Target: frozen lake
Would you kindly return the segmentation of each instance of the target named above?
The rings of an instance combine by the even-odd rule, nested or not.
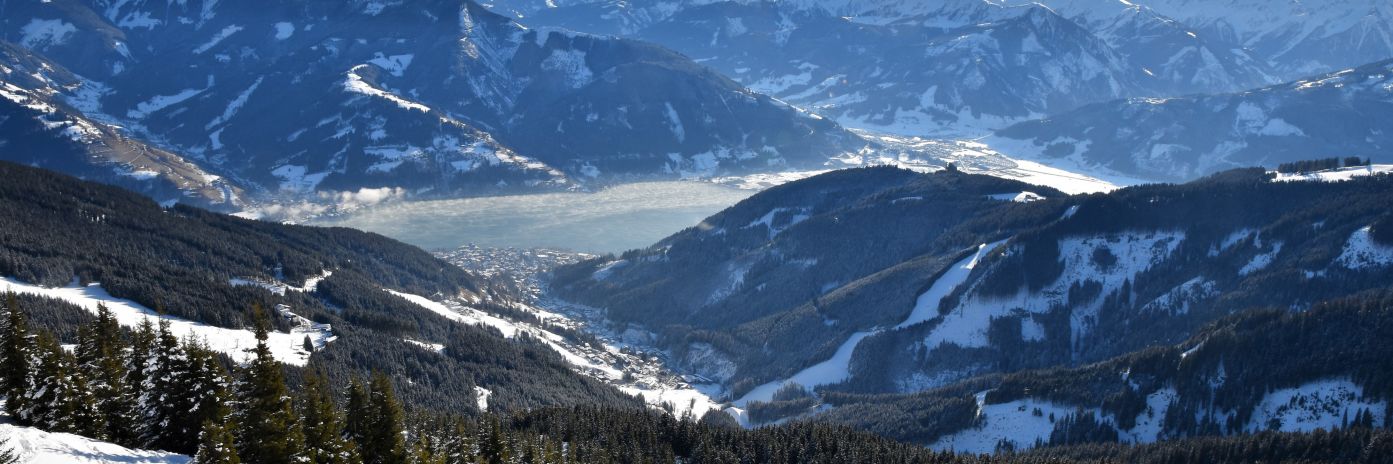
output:
[[[378,233],[427,249],[448,249],[471,243],[492,247],[553,247],[593,253],[619,252],[647,246],[666,236],[696,224],[703,219],[752,195],[754,191],[701,182],[668,181],[627,184],[611,187],[595,193],[556,193],[392,203],[368,208],[343,216],[314,221],[314,225],[346,226]]]

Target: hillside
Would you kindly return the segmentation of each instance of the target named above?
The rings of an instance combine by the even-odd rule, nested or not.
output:
[[[484,324],[454,322],[465,316],[439,313],[399,295],[425,295],[458,302],[479,313],[513,314],[506,295],[491,290],[491,284],[423,251],[377,235],[352,230],[291,226],[240,219],[181,205],[166,209],[136,193],[5,162],[0,165],[0,224],[0,277],[0,291],[11,290],[46,298],[33,300],[35,319],[50,320],[47,326],[73,343],[74,324],[83,322],[103,302],[116,313],[121,324],[130,328],[157,311],[169,316],[180,333],[193,332],[235,359],[252,345],[249,314],[254,305],[280,313],[272,341],[283,339],[287,345],[272,347],[282,362],[328,372],[338,381],[375,370],[392,373],[406,402],[460,413],[478,409],[476,385],[492,392],[489,407],[505,410],[575,404],[640,405],[630,397],[579,373],[552,347],[525,339],[510,339]],[[300,348],[306,334],[317,341],[312,354]],[[443,344],[440,350],[423,349],[407,340]]]
[[[1222,319],[1197,331],[1193,337],[1176,345],[1155,347],[1081,367],[1029,370],[974,379],[913,394],[881,395],[834,393],[823,396],[834,406],[818,418],[852,425],[936,448],[990,453],[1002,439],[1021,447],[1100,442],[1148,443],[1189,437],[1260,433],[1265,431],[1298,432],[1356,427],[1388,427],[1391,387],[1382,362],[1388,355],[1387,332],[1393,319],[1387,289],[1315,305],[1305,313],[1280,309],[1258,309]]]
[[[1020,184],[954,172],[918,174],[884,168],[837,172],[771,189],[649,248],[564,267],[556,272],[552,288],[562,297],[608,310],[612,319],[648,330],[688,369],[723,384],[736,404],[769,401],[786,382],[841,391],[867,393],[917,392],[981,375],[1055,366],[1076,366],[1188,339],[1207,324],[1254,307],[1306,308],[1321,301],[1388,286],[1393,243],[1385,238],[1388,218],[1385,204],[1393,184],[1387,176],[1362,177],[1343,182],[1278,182],[1261,170],[1235,170],[1188,184],[1133,187],[1107,194],[1067,197],[1044,190],[1025,195]]]

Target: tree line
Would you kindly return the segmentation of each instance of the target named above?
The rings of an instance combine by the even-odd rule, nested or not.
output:
[[[1282,163],[1278,165],[1277,171],[1283,173],[1295,173],[1337,169],[1341,167],[1350,167],[1367,166],[1372,164],[1372,158],[1362,158],[1354,157],[1337,158],[1337,157]]]

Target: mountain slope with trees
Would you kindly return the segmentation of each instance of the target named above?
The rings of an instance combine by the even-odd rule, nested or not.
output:
[[[0,162],[0,224],[0,275],[30,284],[54,286],[98,284],[110,294],[180,318],[222,328],[247,330],[253,326],[252,307],[332,326],[333,341],[312,351],[305,369],[326,371],[336,383],[377,370],[393,374],[404,401],[462,413],[478,410],[475,385],[493,391],[491,406],[505,410],[544,406],[598,403],[641,407],[637,401],[608,386],[578,374],[554,350],[532,339],[507,339],[493,329],[457,323],[386,291],[460,299],[481,310],[512,314],[506,292],[496,292],[488,282],[416,248],[376,235],[348,229],[291,226],[241,219],[184,206],[163,207],[135,193],[34,168]],[[77,343],[77,325],[91,320],[90,312],[64,301],[29,298],[34,304],[28,312],[58,334],[62,343]],[[276,292],[262,285],[245,285],[238,281],[288,285],[322,277],[314,288]],[[437,340],[446,347],[435,353],[405,340]],[[288,332],[291,319],[279,316],[272,321],[275,331]],[[302,369],[292,369],[290,380],[299,379]]]
[[[608,310],[612,318],[658,334],[659,343],[696,372],[722,383],[736,399],[764,383],[780,381],[845,351],[846,379],[821,379],[846,391],[873,393],[917,391],[988,373],[1095,362],[1153,346],[1180,343],[1210,322],[1257,306],[1304,308],[1322,301],[1389,286],[1387,268],[1393,243],[1381,241],[1393,180],[1384,175],[1339,182],[1277,182],[1261,169],[1231,171],[1187,184],[1141,186],[1106,194],[1068,197],[1041,191],[1045,199],[1023,203],[998,199],[1016,196],[1022,186],[951,171],[923,175],[885,168],[839,172],[771,189],[651,247],[556,270],[552,284],[558,295]],[[926,296],[956,263],[965,263],[975,252],[981,257],[938,294]]]

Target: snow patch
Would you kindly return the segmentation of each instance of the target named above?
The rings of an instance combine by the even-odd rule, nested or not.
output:
[[[1173,288],[1142,307],[1142,312],[1155,311],[1165,311],[1175,314],[1187,314],[1192,304],[1212,297],[1218,294],[1216,282],[1202,277],[1196,277]]]
[[[432,110],[425,105],[408,100],[391,93],[375,87],[364,80],[358,73],[365,65],[358,65],[348,72],[343,85],[346,91],[370,96],[385,99],[404,109],[425,112],[429,112]]]
[[[1347,379],[1331,379],[1307,383],[1298,387],[1281,389],[1267,393],[1255,408],[1246,430],[1250,432],[1273,430],[1284,432],[1310,432],[1317,429],[1334,430],[1343,427],[1345,419],[1350,419],[1363,410],[1369,411],[1374,417],[1374,428],[1386,425],[1386,402],[1365,397],[1363,388]]]
[[[1245,276],[1265,268],[1270,265],[1282,248],[1283,242],[1274,242],[1270,251],[1255,256],[1238,271],[1240,276]]]
[[[1027,191],[1016,193],[1009,193],[988,195],[989,198],[1000,201],[1009,201],[1021,203],[1026,203],[1045,199],[1045,197],[1035,193]]]
[[[375,54],[374,58],[368,61],[368,62],[381,68],[393,76],[398,77],[402,77],[405,71],[410,65],[414,58],[414,54],[408,54],[385,56],[380,52]]]
[[[18,464],[69,463],[73,464],[104,463],[154,463],[182,464],[190,462],[191,458],[187,456],[159,451],[137,450],[72,434],[47,432],[33,427],[22,427],[13,424],[11,418],[0,411],[0,437],[8,441],[8,447],[19,457]]]
[[[488,411],[489,401],[492,394],[491,390],[479,386],[475,386],[474,391],[476,398],[476,405],[480,411]]]
[[[207,89],[186,89],[172,95],[157,95],[144,102],[139,103],[134,109],[128,110],[127,117],[135,119],[142,119],[169,106],[180,103],[198,95]]]
[[[277,40],[285,40],[291,37],[295,30],[295,26],[289,22],[278,22],[273,25],[274,29],[274,38]]]
[[[1014,443],[1017,449],[1025,449],[1033,446],[1037,441],[1048,442],[1055,426],[1054,422],[1076,412],[1077,408],[1060,405],[1050,402],[1031,399],[1026,399],[991,405],[985,403],[986,392],[977,393],[978,417],[982,422],[980,426],[942,437],[928,446],[939,451],[949,450],[963,453],[986,454],[993,453],[1000,442],[1007,441]]]
[[[545,70],[559,73],[566,84],[572,88],[577,89],[584,87],[593,81],[594,75],[586,63],[586,52],[578,50],[566,50],[556,49],[545,59],[541,63],[541,68]]]
[[[1367,166],[1360,166],[1309,172],[1287,173],[1272,171],[1274,182],[1309,181],[1334,182],[1350,180],[1354,178],[1380,174],[1385,174],[1393,173],[1393,164],[1376,164]]]
[[[628,260],[621,259],[607,263],[598,268],[592,275],[593,280],[602,281],[607,279],[612,275],[614,271],[625,267],[629,264]]]
[[[29,49],[38,49],[43,47],[63,45],[77,30],[76,26],[58,19],[36,19],[32,20],[21,28],[20,44]]]
[[[1335,259],[1336,263],[1349,269],[1356,269],[1379,268],[1393,265],[1393,247],[1375,242],[1372,236],[1372,226],[1367,226],[1354,232],[1346,243],[1340,256]]]
[[[225,27],[216,34],[208,41],[193,50],[193,54],[201,54],[216,46],[221,42],[239,31],[243,30],[243,27],[235,25],[230,25]]]
[[[83,308],[95,314],[98,304],[106,305],[118,323],[125,327],[137,327],[147,319],[154,323],[162,319],[169,322],[171,332],[179,337],[190,335],[205,342],[209,349],[223,353],[240,362],[248,361],[251,356],[250,350],[257,344],[253,331],[223,328],[169,316],[159,317],[156,312],[132,301],[113,297],[98,284],[94,283],[86,286],[71,285],[67,287],[49,288],[27,284],[11,278],[0,278],[0,282],[5,290],[51,298],[59,299]],[[303,349],[303,342],[307,336],[317,349],[334,340],[329,324],[297,325],[290,333],[270,332],[267,343],[276,360],[284,363],[299,366],[307,365],[310,354]]]
[[[986,297],[970,290],[958,307],[947,313],[925,340],[925,345],[932,348],[946,343],[968,348],[985,347],[989,345],[987,333],[991,320],[1010,316],[1018,309],[1033,314],[1046,313],[1054,307],[1065,303],[1071,285],[1090,279],[1102,283],[1102,296],[1114,292],[1127,280],[1133,278],[1171,254],[1185,237],[1183,232],[1157,231],[1062,238],[1058,244],[1064,269],[1056,281],[1036,293],[1028,293],[1023,289],[1012,297]],[[1089,304],[1072,308],[1070,316],[1072,337],[1076,339],[1090,327],[1102,300],[1099,298]],[[1098,263],[1094,258],[1095,250],[1104,249],[1115,258],[1115,262],[1108,265]]]
[[[251,95],[259,86],[262,82],[264,78],[258,77],[253,83],[230,102],[221,115],[208,123],[204,128],[207,130],[224,123],[230,120],[245,104]]]

